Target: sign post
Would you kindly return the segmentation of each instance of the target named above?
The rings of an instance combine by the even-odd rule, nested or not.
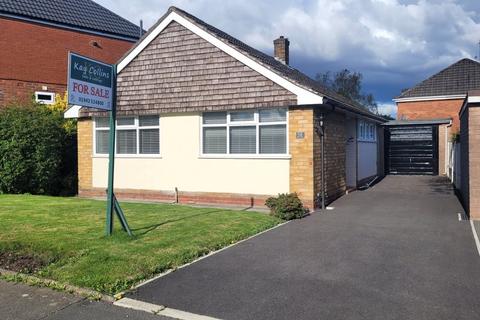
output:
[[[69,52],[68,77],[68,103],[80,106],[110,111],[109,154],[108,180],[107,199],[106,222],[105,232],[107,236],[111,235],[113,231],[113,213],[115,212],[120,221],[122,228],[131,236],[133,235],[129,227],[124,214],[114,194],[114,173],[115,151],[116,111],[116,81],[117,77],[116,65],[110,65],[76,54]]]

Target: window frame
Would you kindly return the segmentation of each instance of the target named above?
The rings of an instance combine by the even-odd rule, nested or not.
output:
[[[140,126],[139,121],[140,116],[125,116],[117,117],[116,121],[115,148],[115,157],[120,158],[162,158],[161,153],[162,152],[161,145],[161,117],[158,115],[144,115],[147,116],[158,116],[159,121],[158,126]],[[159,154],[154,154],[140,153],[140,130],[147,130],[150,129],[159,129]],[[117,151],[117,145],[118,131],[125,130],[133,130],[134,128],[136,131],[136,154],[124,154],[126,153],[119,154]],[[104,158],[108,158],[109,154],[107,153],[97,153],[97,149],[96,140],[97,131],[109,131],[111,127],[105,127],[97,128],[96,123],[97,119],[106,117],[93,117],[93,157]],[[118,125],[118,120],[123,118],[134,118],[134,125]]]
[[[377,125],[373,122],[372,122],[364,120],[358,120],[357,131],[357,141],[360,142],[365,142],[376,143],[377,141],[377,129],[376,131]]]
[[[288,108],[280,107],[274,108],[251,109],[243,110],[219,111],[211,111],[214,112],[226,112],[226,122],[221,124],[204,124],[203,119],[203,115],[210,112],[202,112],[199,117],[200,123],[199,158],[225,159],[247,159],[251,158],[266,159],[289,159],[291,158],[289,146],[289,112]],[[276,125],[285,125],[286,131],[286,152],[269,154],[265,153],[260,153],[260,127],[265,126],[274,126]],[[256,140],[255,153],[230,153],[230,127],[247,127],[249,126],[254,126],[256,131]],[[209,127],[217,127],[226,128],[226,153],[204,153],[203,136],[204,129]],[[260,122],[260,111],[269,109],[285,109],[286,115],[285,121]],[[254,116],[253,120],[247,121],[231,121],[231,114],[238,112],[253,112]]]
[[[35,99],[35,102],[48,105],[51,105],[55,103],[55,93],[53,92],[39,91],[35,91],[34,95]],[[38,98],[39,95],[46,95],[50,96],[50,98],[49,100],[41,99]]]

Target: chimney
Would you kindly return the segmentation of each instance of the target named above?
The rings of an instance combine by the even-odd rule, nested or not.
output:
[[[289,40],[283,36],[278,37],[280,38],[274,40],[274,57],[278,60],[287,65],[289,64]]]

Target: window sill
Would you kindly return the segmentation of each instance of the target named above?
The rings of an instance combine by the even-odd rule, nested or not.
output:
[[[255,154],[203,154],[198,156],[199,159],[282,159],[287,160],[291,159],[291,155],[282,155],[270,154],[272,155],[265,154],[261,155]]]
[[[125,158],[144,159],[160,159],[163,157],[160,155],[156,155],[158,154],[153,155],[143,154],[115,154],[115,157],[116,159],[121,158]],[[109,155],[107,154],[95,154],[91,157],[94,158],[109,158]]]

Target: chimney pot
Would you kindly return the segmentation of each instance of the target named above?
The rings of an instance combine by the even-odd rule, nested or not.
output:
[[[278,60],[287,65],[289,64],[289,40],[283,36],[280,36],[280,37],[274,40],[274,57]]]

